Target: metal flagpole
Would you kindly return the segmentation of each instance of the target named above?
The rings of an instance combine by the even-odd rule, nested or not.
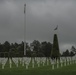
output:
[[[24,55],[26,55],[26,4],[24,4]]]

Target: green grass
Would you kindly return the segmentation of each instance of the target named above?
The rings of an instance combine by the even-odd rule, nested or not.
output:
[[[7,61],[5,68],[5,69],[2,70],[0,67],[0,75],[76,75],[76,64],[72,64],[68,66],[65,66],[64,68],[64,66],[57,69],[56,67],[53,71],[51,68],[51,65],[47,66],[47,65],[44,66],[40,65],[40,67],[37,67],[37,66],[34,68],[31,67],[31,62],[29,68],[30,69],[26,70],[25,65],[23,68],[20,64],[19,67],[16,67],[14,63],[13,62],[13,66],[10,70],[9,65]]]

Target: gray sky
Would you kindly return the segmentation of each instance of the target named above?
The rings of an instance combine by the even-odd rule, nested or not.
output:
[[[7,41],[14,42],[21,42],[24,38],[24,22],[23,24],[24,20],[24,3],[26,3],[26,39],[28,42],[32,42],[34,40],[44,41],[48,41],[52,43],[53,39],[53,36],[55,32],[54,29],[58,24],[58,36],[60,48],[61,51],[68,49],[70,49],[72,45],[76,45],[76,32],[75,34],[76,30],[76,0],[0,0],[0,42],[2,43],[7,40]]]

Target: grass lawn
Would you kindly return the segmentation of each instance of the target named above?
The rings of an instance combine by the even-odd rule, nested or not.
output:
[[[57,68],[59,69],[55,68],[54,70],[51,69],[51,65],[47,66],[42,67],[44,66],[32,68],[30,66],[28,70],[25,69],[25,65],[24,67],[18,66],[20,67],[14,67],[10,69],[10,67],[9,69],[7,65],[7,68],[3,69],[4,70],[0,69],[0,75],[76,75],[76,64],[71,64],[71,65],[63,67]],[[14,65],[13,64],[13,66],[14,66]]]

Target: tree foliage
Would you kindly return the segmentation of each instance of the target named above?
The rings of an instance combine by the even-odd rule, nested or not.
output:
[[[58,34],[54,34],[53,43],[53,45],[51,55],[52,58],[56,58],[56,59],[60,57],[59,46],[57,35]]]
[[[29,57],[47,57],[51,56],[51,54],[52,44],[50,42],[46,42],[45,40],[45,42],[41,42],[41,44],[38,40],[34,40],[33,42],[29,44],[27,42],[26,45],[26,56]],[[2,44],[0,44],[0,56],[3,57],[20,57],[24,56],[24,42],[22,42],[19,44],[15,42],[16,43],[10,43],[7,41],[6,41]]]

